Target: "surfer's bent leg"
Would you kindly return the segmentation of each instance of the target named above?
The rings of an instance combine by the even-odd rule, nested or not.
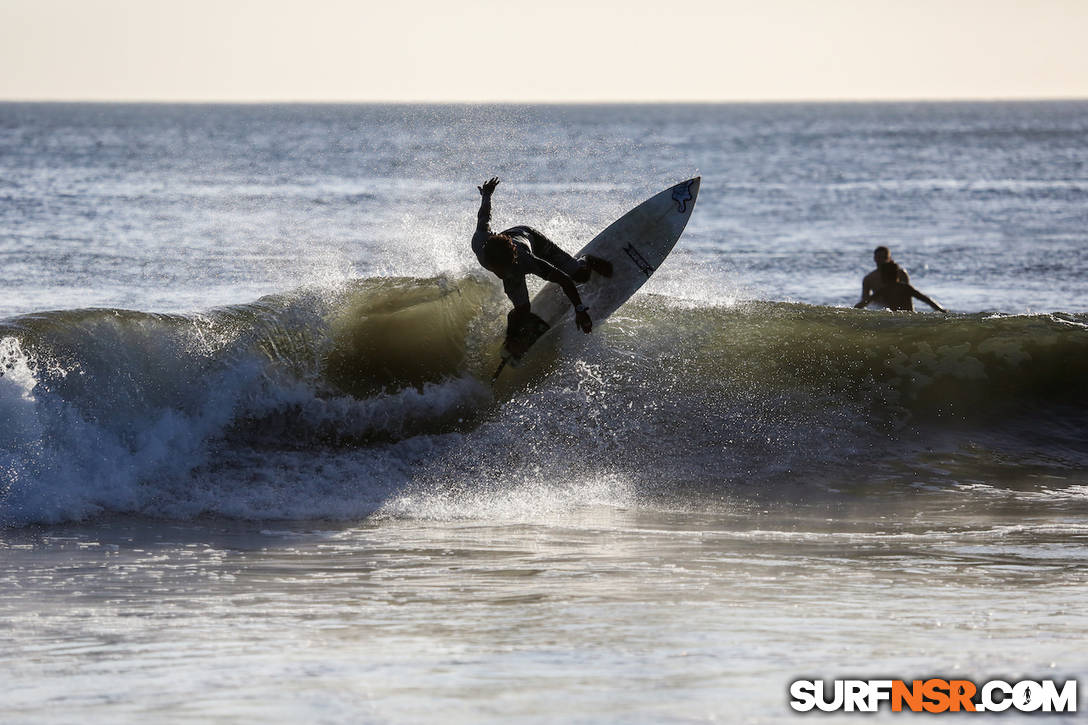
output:
[[[588,269],[584,259],[575,259],[540,232],[528,226],[516,226],[501,233],[511,237],[519,237],[528,241],[533,254],[556,267],[577,282],[581,282],[588,278]]]

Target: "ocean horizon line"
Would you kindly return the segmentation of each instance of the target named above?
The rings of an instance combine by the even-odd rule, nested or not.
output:
[[[0,105],[169,105],[187,106],[378,106],[383,105],[422,106],[706,106],[749,105],[820,105],[995,104],[1076,103],[1088,102],[1088,95],[1082,96],[994,97],[954,97],[846,98],[750,99],[606,99],[598,100],[530,99],[522,100],[484,99],[480,100],[450,99],[421,100],[417,99],[202,99],[194,98],[152,99],[118,98],[114,99],[48,98],[0,98]]]

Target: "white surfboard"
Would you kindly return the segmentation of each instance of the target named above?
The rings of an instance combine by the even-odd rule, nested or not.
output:
[[[579,251],[576,257],[590,254],[609,260],[613,266],[612,277],[603,277],[594,273],[588,281],[578,287],[583,303],[588,306],[594,329],[628,300],[653,274],[669,254],[684,230],[693,210],[699,190],[701,177],[695,177],[663,191],[640,204],[611,224]],[[550,325],[551,332],[565,324],[573,325],[574,309],[558,284],[548,283],[531,301],[531,311]]]

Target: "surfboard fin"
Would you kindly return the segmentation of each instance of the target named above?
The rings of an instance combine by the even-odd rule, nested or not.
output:
[[[490,379],[493,384],[497,379],[505,367],[507,363],[509,358],[504,357],[501,361],[498,367]]]

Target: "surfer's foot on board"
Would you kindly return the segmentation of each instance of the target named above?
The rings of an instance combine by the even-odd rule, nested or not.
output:
[[[577,284],[585,283],[590,277],[591,273],[596,273],[604,277],[611,277],[613,272],[613,266],[608,260],[592,255],[586,255],[578,260],[584,265],[572,278]]]
[[[592,255],[586,255],[585,260],[590,270],[604,277],[611,277],[613,273],[613,267],[612,263],[605,259]]]

